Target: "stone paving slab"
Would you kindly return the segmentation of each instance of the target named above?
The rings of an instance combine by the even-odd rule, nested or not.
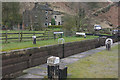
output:
[[[29,69],[23,72],[31,74],[36,75],[42,76],[47,75],[47,70],[36,68],[34,68],[30,70]]]
[[[43,76],[39,76],[30,74],[26,74],[17,78],[41,78],[41,79],[45,77]]]
[[[76,58],[81,58],[86,56],[83,54],[77,54],[69,57]]]
[[[68,57],[69,58],[65,58],[61,60],[61,63],[68,64],[74,63],[74,62],[79,60],[79,59]]]
[[[67,64],[71,64],[81,59],[82,58],[83,58],[96,53],[101,52],[101,51],[106,49],[104,45],[103,47],[100,47],[95,49],[89,50],[85,52],[79,53],[65,58],[61,59],[61,63],[60,64],[64,66],[69,65]],[[24,70],[24,73],[28,73],[24,75],[17,78],[45,78],[43,77],[47,76],[47,64],[44,64],[31,68]],[[114,43],[113,46],[117,45],[119,43]]]
[[[47,64],[43,64],[43,65],[38,66],[41,67],[47,68]]]

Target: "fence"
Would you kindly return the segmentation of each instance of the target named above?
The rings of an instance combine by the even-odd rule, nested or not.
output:
[[[32,32],[19,32],[11,33],[5,32],[7,33],[1,33],[0,38],[1,36],[0,40],[2,40],[2,42],[6,42],[5,43],[13,41],[20,41],[18,42],[24,41],[28,41],[32,40],[32,36],[35,35],[36,35],[37,40],[39,40],[52,39],[53,37],[53,32],[49,31],[45,32],[41,32],[39,33],[37,32],[38,33]]]

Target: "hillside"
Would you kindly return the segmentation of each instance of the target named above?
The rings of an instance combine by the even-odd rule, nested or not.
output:
[[[78,2],[80,3],[76,2],[57,2],[55,3],[54,1],[53,3],[49,3],[52,9],[56,11],[58,11],[72,15],[75,15],[77,11],[78,8],[81,7],[79,8],[84,8],[87,14],[91,13],[91,12],[96,10],[109,4],[107,3],[100,2],[102,3],[93,2],[89,3],[91,2]]]
[[[98,9],[107,5],[109,4],[107,3],[102,3],[104,2],[97,3],[99,2],[95,3],[97,2],[78,2],[80,3],[76,2],[49,2],[48,4],[53,10],[58,11],[72,15],[75,15],[76,13],[76,9],[79,7],[84,8],[86,11],[87,14],[89,10],[90,12],[93,11],[97,10]],[[34,2],[21,2],[20,5],[21,6],[20,11],[21,13],[25,11],[26,10],[30,10],[35,6]],[[43,2],[39,2],[39,4],[46,4]]]
[[[35,6],[34,2],[20,2],[20,11],[21,15],[25,10],[30,10]]]
[[[116,4],[113,6],[112,6],[108,12],[100,14],[98,17],[99,18],[103,21],[106,21],[106,23],[113,27],[117,27],[118,23],[118,5]]]
[[[104,25],[104,27],[116,27],[118,24],[118,7],[119,6],[115,5],[111,7],[110,8],[107,12],[103,13],[101,13],[97,16],[93,16],[92,13],[96,12],[96,11],[105,7],[110,4],[113,4],[110,2],[79,2],[81,3],[75,2],[49,2],[48,4],[53,10],[62,12],[63,13],[71,15],[76,15],[78,11],[77,11],[79,7],[82,8],[84,8],[87,16],[90,18],[91,18],[92,22],[91,23],[92,25],[96,23],[96,22]],[[26,10],[31,10],[34,6],[34,2],[24,2],[19,4],[21,5],[20,13],[24,12]],[[42,2],[40,3],[38,4],[47,4]]]

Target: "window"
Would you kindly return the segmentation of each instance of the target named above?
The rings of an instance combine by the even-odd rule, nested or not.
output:
[[[49,24],[45,23],[45,27],[46,26]]]
[[[60,22],[58,22],[58,25],[60,25]]]
[[[48,11],[45,11],[46,15],[48,14]]]
[[[58,16],[54,16],[56,20],[57,17]]]
[[[48,17],[45,18],[48,19]]]

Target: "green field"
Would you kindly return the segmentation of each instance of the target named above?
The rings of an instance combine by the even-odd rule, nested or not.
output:
[[[71,78],[118,78],[118,45],[116,46],[114,46],[111,51],[107,51],[105,50],[101,52],[97,53],[85,58],[80,59],[80,60],[72,64],[68,65],[68,73],[72,75],[68,77]]]
[[[6,33],[7,33],[7,42],[16,42],[17,41],[17,42],[20,41],[21,38],[21,32],[22,32],[22,41],[26,41],[26,40],[28,41],[28,40],[32,40],[32,37],[34,35],[34,33],[41,33],[41,34],[35,34],[36,36],[39,37],[39,39],[47,39],[47,38],[53,38],[53,32],[55,32],[55,31],[61,31],[61,29],[60,28],[54,28],[52,29],[52,28],[48,28],[42,31],[28,31],[28,30],[19,31],[19,30],[17,30],[15,31],[15,30],[3,30],[3,31],[0,31],[0,33],[5,33],[5,34],[2,35],[0,35],[0,38],[2,38],[2,42],[6,42]],[[9,34],[9,33],[17,33],[17,34]],[[24,34],[24,33],[27,33],[27,34]],[[12,39],[9,39],[9,38],[12,38]],[[28,34],[29,33],[29,34]],[[26,37],[27,37],[27,38]],[[29,37],[29,38],[28,38]]]
[[[2,45],[2,51],[7,51],[11,50],[20,49],[31,47],[38,47],[47,45],[51,45],[58,44],[58,39],[54,40],[55,39],[51,39],[49,40],[45,40],[37,41],[37,44],[32,44],[32,41],[22,42],[13,42],[0,44],[1,47]],[[87,36],[87,38],[79,37],[63,37],[65,40],[65,42],[69,42],[78,41],[84,40],[97,38],[99,36]]]
[[[35,31],[23,30],[3,30],[1,31],[0,29],[0,33],[7,33],[5,32],[11,33],[24,32],[34,32],[39,33],[40,32],[44,32],[46,30],[40,31]],[[59,28],[52,28],[54,29],[50,28],[45,29],[47,30],[58,31],[62,30]]]

